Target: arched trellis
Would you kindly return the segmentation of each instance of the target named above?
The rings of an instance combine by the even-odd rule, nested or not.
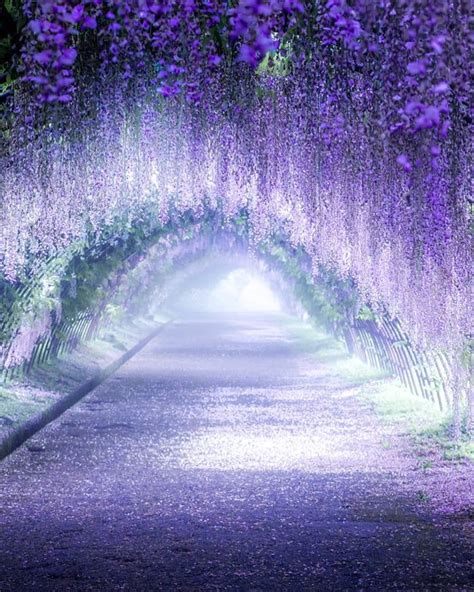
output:
[[[411,393],[436,405],[443,411],[453,406],[453,374],[449,358],[445,352],[428,350],[418,347],[413,343],[398,318],[393,318],[386,312],[373,313],[373,318],[359,318],[353,310],[347,310],[344,318],[340,321],[326,324],[326,328],[342,338],[349,352],[371,366],[398,378]],[[299,269],[309,278],[312,274],[311,261],[308,255],[288,246],[288,250],[298,262]],[[283,270],[282,263],[267,253],[271,265],[276,266]],[[291,277],[293,289],[301,278]]]
[[[243,233],[224,231],[213,225],[203,230],[200,224],[193,222],[190,226],[175,233],[173,237],[174,244],[170,244],[169,239],[160,234],[143,249],[138,249],[128,254],[112,277],[107,278],[107,296],[93,306],[78,312],[73,318],[61,318],[53,322],[50,331],[35,343],[30,356],[20,364],[2,368],[2,377],[7,380],[29,373],[33,368],[72,350],[80,344],[96,337],[107,318],[106,308],[108,303],[130,274],[151,256],[172,263],[179,268],[194,260],[204,257],[213,248],[225,253],[231,251],[251,251],[268,271],[277,271],[287,297],[291,291],[296,293],[301,277],[311,278],[311,259],[303,252],[298,251],[280,239],[276,242],[293,260],[293,266],[289,268],[269,249],[258,249],[251,245]],[[377,314],[375,318],[358,318],[352,310],[346,310],[344,317],[335,322],[328,322],[325,327],[343,338],[349,352],[372,366],[397,377],[414,394],[432,402],[442,409],[449,408],[452,404],[451,382],[452,378],[449,360],[444,353],[421,350],[413,345],[397,319],[392,319],[386,314]],[[61,272],[61,263],[52,258],[33,279],[18,290],[17,297],[28,299],[35,287],[48,275]],[[95,246],[83,253],[82,257],[92,256],[97,259],[107,256],[111,245]],[[128,298],[132,303],[141,287],[139,283],[136,288],[128,290]],[[11,330],[12,318],[6,318],[3,323],[4,332]],[[4,349],[4,359],[8,354],[9,344]],[[313,286],[309,281],[307,288],[310,292]],[[298,269],[298,276],[292,275],[294,269]],[[294,296],[288,299],[295,302]]]
[[[108,288],[106,297],[102,299],[93,306],[79,312],[71,318],[63,318],[53,321],[48,332],[35,343],[30,355],[19,364],[0,366],[0,377],[4,380],[9,380],[28,374],[34,367],[45,363],[64,353],[71,352],[81,343],[95,338],[101,328],[106,317],[106,307],[121,284],[121,280],[145,258],[146,251],[137,250],[128,255],[111,277],[105,279]],[[19,289],[16,294],[16,298],[28,300],[36,286],[47,276],[61,271],[61,263],[51,258],[43,267],[40,273],[34,275],[31,281]],[[192,251],[205,249],[207,245],[202,235],[190,241],[184,256],[177,256],[174,262],[181,265]],[[106,257],[108,248],[105,244],[102,248],[94,247],[82,254],[83,258],[93,251],[94,258]],[[3,360],[7,359],[14,342],[16,335],[13,330],[11,339],[3,348]],[[3,334],[11,331],[15,319],[11,316],[3,320],[2,326]],[[161,253],[173,261],[173,248],[167,244]],[[156,247],[160,245],[160,237],[151,243]]]

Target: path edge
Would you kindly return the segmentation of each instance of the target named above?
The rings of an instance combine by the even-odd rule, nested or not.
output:
[[[0,440],[0,462],[12,453],[34,435],[59,417],[66,411],[76,404],[114,373],[152,340],[168,326],[174,321],[171,320],[161,324],[116,360],[97,372],[94,376],[80,385],[74,390],[58,400],[44,410],[34,415],[8,432],[4,438]]]

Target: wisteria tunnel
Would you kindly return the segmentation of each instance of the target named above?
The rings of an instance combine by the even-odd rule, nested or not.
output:
[[[472,533],[474,500],[472,264],[474,7],[466,0],[2,0],[0,12],[0,592],[153,590],[214,591],[474,591]]]

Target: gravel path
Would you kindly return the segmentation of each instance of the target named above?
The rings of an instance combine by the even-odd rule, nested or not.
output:
[[[357,399],[357,389],[331,369],[330,362],[315,364],[277,317],[255,318],[248,315],[180,321],[172,325],[110,379],[3,462],[0,467],[0,591],[171,591],[377,591],[474,591],[468,542],[458,530],[441,528],[436,516],[421,512],[406,483],[404,461],[397,452],[380,447],[381,426],[367,404]]]

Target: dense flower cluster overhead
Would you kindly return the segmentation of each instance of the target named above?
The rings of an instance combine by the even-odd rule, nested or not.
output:
[[[278,50],[283,41],[285,56],[294,68],[312,62],[312,72],[319,80],[313,81],[327,84],[329,78],[334,91],[358,92],[370,101],[372,92],[386,96],[382,117],[388,119],[382,123],[391,133],[408,128],[414,131],[436,128],[440,141],[449,131],[449,96],[454,93],[463,105],[469,102],[469,57],[474,41],[468,0],[440,0],[433,4],[425,0],[384,0],[374,3],[363,0],[251,0],[220,2],[214,0],[117,0],[113,2],[106,0],[26,0],[25,11],[29,19],[25,34],[24,59],[27,79],[37,86],[41,102],[69,102],[74,85],[74,65],[84,51],[84,59],[90,58],[87,49],[93,42],[98,48],[102,67],[120,62],[122,76],[127,80],[138,70],[147,68],[160,92],[167,96],[184,93],[190,101],[202,100],[205,84],[221,83],[221,73],[233,63],[242,61],[255,68],[269,52]],[[399,165],[408,169],[411,165],[408,155],[399,155]]]
[[[0,186],[2,198],[0,264],[9,279],[117,219],[126,220],[120,232],[140,224],[147,211],[155,211],[157,225],[167,221],[170,212],[222,210],[229,219],[246,209],[253,239],[257,244],[277,229],[312,256],[315,271],[321,263],[355,279],[363,300],[384,304],[392,314],[399,316],[415,341],[457,351],[472,331],[470,316],[471,289],[469,224],[472,174],[472,90],[468,64],[474,40],[469,0],[351,0],[244,0],[224,2],[213,0],[27,0],[23,8],[27,16],[22,57],[23,79],[14,96],[16,124],[9,137]]]
[[[294,22],[294,17],[304,12],[303,5],[299,0],[244,0],[236,5],[214,0],[119,0],[115,2],[100,0],[69,1],[27,0],[25,10],[30,20],[26,32],[27,42],[24,49],[24,60],[27,67],[26,79],[35,84],[39,90],[39,100],[45,102],[70,102],[74,84],[73,66],[78,58],[78,48],[91,37],[91,32],[95,30],[102,65],[121,63],[123,78],[128,79],[136,69],[152,66],[154,82],[165,97],[183,93],[188,100],[196,102],[202,98],[202,84],[211,81],[218,66],[231,56],[256,67],[268,52],[278,48],[280,38]]]

